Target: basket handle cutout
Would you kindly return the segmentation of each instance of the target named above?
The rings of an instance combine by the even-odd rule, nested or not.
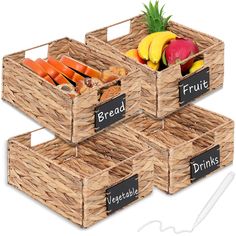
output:
[[[131,24],[130,20],[116,24],[113,25],[107,28],[107,41],[110,41],[121,37],[129,34],[131,30]]]
[[[44,45],[30,49],[25,51],[25,58],[29,58],[33,60],[35,60],[39,58],[46,59],[48,56],[48,44]]]
[[[38,145],[52,140],[55,139],[55,134],[52,133],[46,129],[42,128],[44,129],[40,129],[35,131],[31,133],[31,147],[36,146]]]

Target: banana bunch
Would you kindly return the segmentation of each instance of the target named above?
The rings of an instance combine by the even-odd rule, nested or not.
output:
[[[171,40],[176,38],[177,36],[173,33],[169,31],[163,31],[161,32],[157,32],[150,34],[141,40],[141,41],[138,46],[138,52],[140,57],[145,60],[148,61],[150,60],[153,64],[158,64],[162,56],[162,52],[165,45]]]

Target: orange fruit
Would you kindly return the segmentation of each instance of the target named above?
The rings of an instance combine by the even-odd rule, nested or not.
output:
[[[138,62],[142,63],[140,64],[144,64],[147,62],[140,57],[137,49],[130,49],[132,50],[128,50],[125,54],[126,56],[135,60]]]

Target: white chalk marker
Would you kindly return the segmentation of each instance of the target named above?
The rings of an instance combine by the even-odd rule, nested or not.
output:
[[[235,176],[235,172],[231,172],[227,174],[227,175],[211,197],[201,211],[197,217],[191,229],[187,230],[185,230],[177,231],[175,227],[173,226],[163,227],[163,226],[162,222],[158,220],[154,220],[147,223],[138,229],[138,233],[139,232],[149,225],[155,223],[159,223],[160,227],[160,231],[162,232],[172,229],[175,234],[190,233],[204,220],[213,208],[217,202],[229,186],[232,182]]]

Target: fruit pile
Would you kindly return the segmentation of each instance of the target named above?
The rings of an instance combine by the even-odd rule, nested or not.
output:
[[[152,69],[156,71],[164,69],[169,66],[180,62],[181,69],[182,74],[192,73],[196,71],[201,68],[204,64],[204,60],[197,60],[193,58],[184,63],[181,63],[184,60],[194,55],[199,52],[198,46],[192,39],[188,38],[179,38],[176,34],[172,32],[167,30],[168,23],[171,17],[172,16],[164,17],[164,6],[159,7],[159,3],[157,0],[155,4],[149,3],[149,5],[144,5],[145,9],[144,13],[146,22],[148,28],[149,34],[141,40],[137,48],[131,49],[124,54],[142,64],[145,64]]]
[[[100,88],[106,83],[117,80],[121,77],[126,76],[127,72],[124,68],[120,67],[112,66],[106,70],[100,71],[85,64],[79,61],[67,56],[62,56],[60,60],[56,60],[55,58],[49,56],[47,61],[40,58],[34,61],[28,58],[23,60],[23,65],[53,85],[56,86],[65,93],[74,98],[75,96],[89,92],[89,89],[95,87]],[[106,100],[120,93],[120,84],[110,85],[107,89],[102,89],[99,100],[102,101]]]

